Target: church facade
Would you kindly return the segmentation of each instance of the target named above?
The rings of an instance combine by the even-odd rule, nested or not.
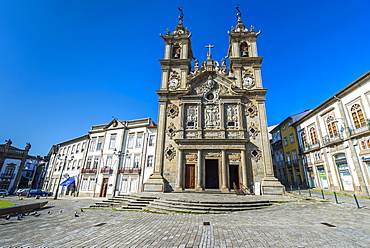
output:
[[[271,157],[266,118],[265,103],[265,95],[267,90],[262,87],[261,70],[262,57],[258,57],[256,41],[260,32],[255,32],[253,26],[248,30],[242,22],[241,14],[237,14],[238,20],[237,26],[228,33],[230,42],[227,57],[229,66],[224,58],[220,63],[212,59],[212,53],[208,52],[206,61],[200,64],[193,56],[189,30],[183,27],[183,20],[181,16],[177,27],[173,31],[167,30],[165,35],[161,35],[165,44],[164,59],[160,60],[162,72],[162,78],[160,88],[157,92],[159,99],[159,108],[156,150],[156,156],[153,173],[144,185],[144,192],[168,192],[177,191],[182,192],[197,191],[228,192],[236,188],[243,187],[256,194],[284,194],[284,188],[274,176]]]

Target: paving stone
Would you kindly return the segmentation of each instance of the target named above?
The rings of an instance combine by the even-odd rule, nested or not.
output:
[[[48,208],[40,211],[41,217],[25,216],[21,221],[13,217],[8,221],[0,217],[0,247],[335,247],[370,247],[370,210],[365,208],[358,208],[344,204],[336,204],[332,202],[309,201],[298,198],[294,202],[280,203],[263,209],[225,214],[161,214],[131,211],[117,211],[97,209],[87,209],[83,212],[79,211],[81,207],[87,207],[100,200],[93,198],[71,198],[66,197],[57,200],[49,199]],[[16,197],[9,197],[6,200],[24,204],[35,202],[35,199],[24,199],[21,203]],[[81,217],[73,217],[76,210]],[[210,226],[204,226],[202,222],[210,222]],[[330,227],[320,223],[328,223],[336,227]]]

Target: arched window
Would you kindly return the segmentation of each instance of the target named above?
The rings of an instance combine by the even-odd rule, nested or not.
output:
[[[302,131],[300,137],[301,135],[301,139],[302,145],[305,145],[303,146],[307,145],[307,138],[305,132],[306,131]]]
[[[351,113],[352,119],[354,123],[356,129],[366,125],[366,123],[361,106],[358,104],[354,104],[351,108]]]
[[[173,46],[172,57],[174,59],[180,59],[180,57],[181,49],[179,45],[175,45]]]
[[[249,57],[248,44],[246,43],[242,43],[240,47],[240,56],[243,57]]]
[[[333,116],[329,116],[326,121],[327,125],[330,138],[332,138],[338,136],[338,130],[335,118]]]
[[[363,150],[367,149],[367,143],[365,141],[361,141],[361,146]]]
[[[318,142],[316,131],[314,127],[311,127],[309,130],[311,140],[312,144],[317,144]]]

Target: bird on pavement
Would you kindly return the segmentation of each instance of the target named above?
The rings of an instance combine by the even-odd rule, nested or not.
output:
[[[51,211],[46,212],[49,214],[51,214]]]
[[[76,217],[80,217],[79,216],[76,211],[74,216]]]
[[[18,215],[17,218],[17,220],[21,220],[22,216],[21,218],[21,215]]]
[[[81,208],[81,212],[84,212],[83,208],[82,210]]]
[[[42,214],[38,213],[33,216],[38,217]]]
[[[11,218],[11,215],[7,215],[5,219],[8,220]]]

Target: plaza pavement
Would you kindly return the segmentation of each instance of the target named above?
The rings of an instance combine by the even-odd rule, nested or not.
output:
[[[295,201],[277,204],[260,210],[253,210],[228,214],[165,214],[131,211],[118,211],[95,209],[86,209],[81,213],[80,208],[89,206],[93,203],[103,199],[95,198],[80,198],[66,197],[56,200],[49,198],[48,208],[38,211],[42,214],[38,217],[29,215],[20,220],[13,217],[9,220],[0,217],[0,247],[370,247],[370,210],[366,208],[358,208],[352,205],[344,204],[337,204],[331,201],[322,201],[317,198],[308,198],[304,196],[288,196]],[[4,199],[19,204],[26,204],[46,199],[37,200],[32,198],[21,200],[14,196]],[[79,217],[74,216],[75,211],[79,213]],[[203,225],[207,221],[211,225]]]

